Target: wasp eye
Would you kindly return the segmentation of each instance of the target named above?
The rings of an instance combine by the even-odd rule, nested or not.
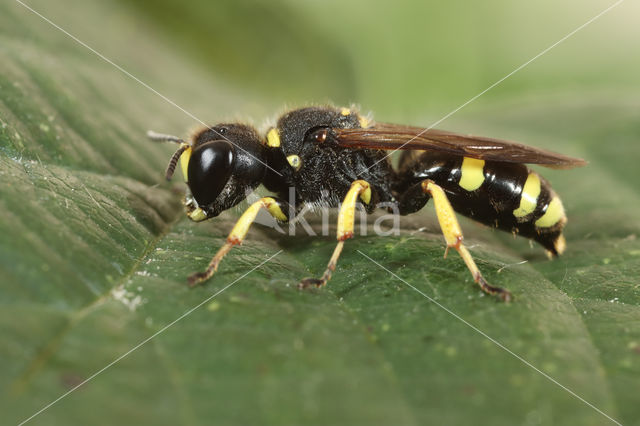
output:
[[[189,161],[188,172],[188,184],[194,198],[200,206],[205,206],[215,201],[229,179],[233,170],[234,154],[234,148],[229,142],[222,140],[215,140],[199,145],[194,149]]]

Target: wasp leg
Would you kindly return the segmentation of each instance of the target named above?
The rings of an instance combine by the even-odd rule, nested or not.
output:
[[[319,287],[324,286],[331,277],[343,248],[345,240],[353,237],[354,222],[356,203],[359,197],[366,205],[370,204],[372,197],[372,192],[369,184],[363,180],[355,180],[352,184],[341,206],[338,217],[337,234],[338,243],[332,255],[325,271],[320,279],[310,278],[303,279],[299,284],[299,288],[306,288],[310,286],[314,286]]]
[[[482,275],[468,250],[462,243],[463,235],[453,209],[443,189],[431,180],[424,180],[421,185],[424,192],[429,194],[433,198],[439,224],[444,235],[447,245],[445,253],[446,258],[449,249],[452,248],[456,249],[462,258],[473,277],[475,282],[480,285],[481,289],[487,293],[493,295],[498,295],[502,300],[507,302],[512,299],[511,293],[507,290],[502,288],[489,285]]]
[[[194,286],[207,280],[216,272],[220,262],[223,258],[231,249],[234,245],[238,245],[242,243],[251,225],[254,221],[260,209],[265,208],[278,222],[287,222],[289,219],[289,212],[288,205],[285,201],[269,197],[264,197],[254,203],[247,209],[236,223],[228,236],[225,244],[221,247],[213,258],[204,272],[195,273],[188,277],[188,282],[190,286]]]

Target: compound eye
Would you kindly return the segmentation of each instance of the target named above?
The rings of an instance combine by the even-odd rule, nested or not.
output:
[[[205,206],[215,201],[229,179],[233,170],[234,154],[234,148],[229,142],[222,140],[216,140],[201,144],[194,149],[189,160],[188,171],[188,184],[193,195],[199,206]]]

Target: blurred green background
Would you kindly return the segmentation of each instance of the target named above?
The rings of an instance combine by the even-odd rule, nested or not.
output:
[[[626,1],[439,124],[439,128],[516,140],[588,159],[589,167],[570,171],[543,171],[563,198],[569,216],[567,254],[550,263],[538,247],[462,220],[471,250],[489,281],[513,290],[517,301],[507,306],[483,295],[474,287],[462,262],[454,255],[442,260],[444,244],[430,208],[403,221],[400,237],[358,237],[348,243],[330,285],[321,291],[299,292],[294,285],[299,278],[321,274],[335,244],[331,237],[287,237],[256,226],[243,247],[233,250],[208,286],[189,291],[184,277],[205,266],[232,225],[239,208],[197,226],[184,218],[180,201],[181,185],[164,183],[163,172],[173,147],[150,144],[143,135],[147,129],[183,135],[203,122],[237,119],[263,125],[287,108],[313,103],[356,104],[379,120],[428,127],[614,3],[605,1],[527,2],[204,1],[31,1],[27,4],[195,116],[183,113],[14,1],[0,4],[0,360],[0,411],[6,424],[21,422],[281,249],[283,253],[31,420],[30,424],[495,424],[612,424],[611,420],[568,393],[358,254],[359,249],[622,424],[640,424],[640,279],[639,207],[640,110],[639,3]]]

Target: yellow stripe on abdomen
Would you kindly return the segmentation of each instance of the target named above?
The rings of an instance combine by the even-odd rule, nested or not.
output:
[[[565,219],[565,214],[564,209],[562,203],[558,197],[554,196],[548,206],[544,214],[540,218],[535,221],[535,226],[540,228],[544,228],[551,227],[555,225],[559,222]]]
[[[539,177],[536,173],[531,172],[528,176],[523,188],[521,195],[519,207],[513,211],[513,215],[518,218],[526,216],[534,212],[537,205],[537,201],[541,191],[541,183]]]
[[[486,161],[472,158],[464,157],[461,167],[461,177],[459,182],[459,186],[468,191],[473,191],[479,188],[483,183],[485,178],[484,175],[484,167]]]

